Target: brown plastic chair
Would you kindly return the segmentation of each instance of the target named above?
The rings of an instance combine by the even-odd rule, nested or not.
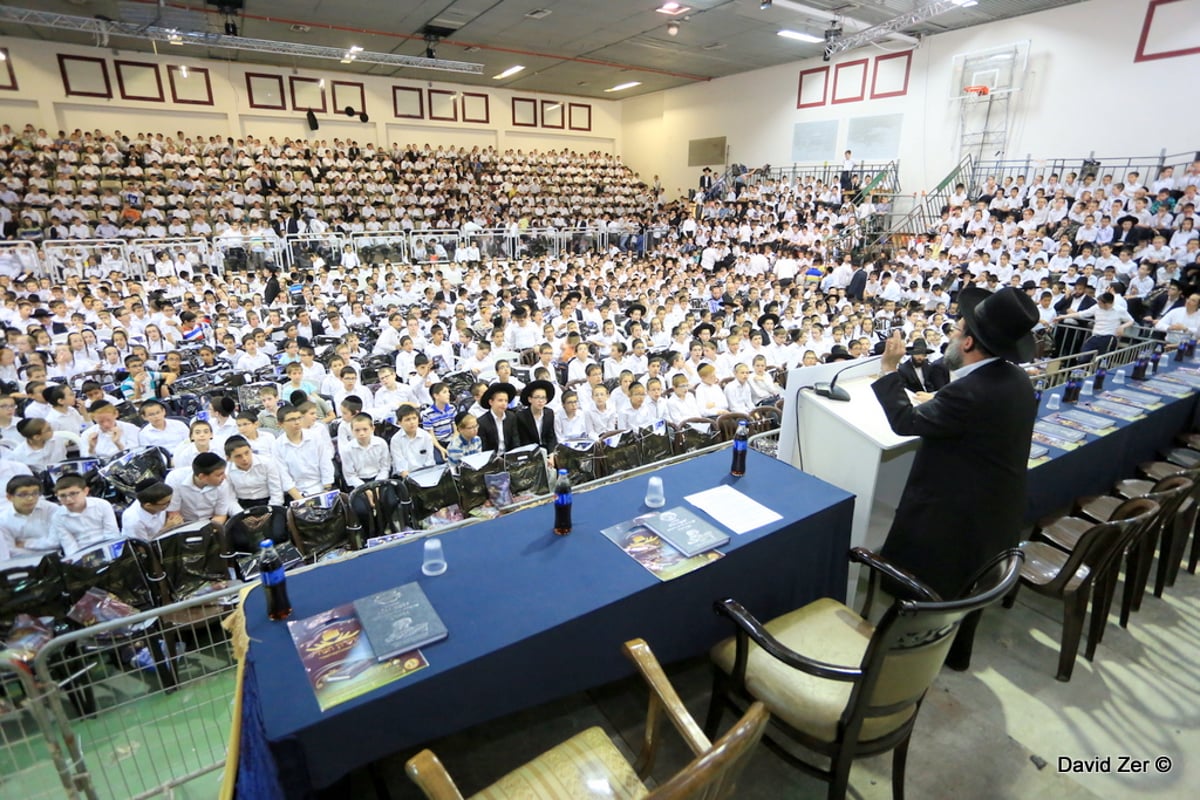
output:
[[[1196,484],[1190,499],[1191,504],[1200,506],[1200,468],[1185,468],[1168,461],[1142,463],[1138,467],[1139,471],[1151,480],[1130,479],[1116,483],[1116,493],[1123,497],[1133,497],[1142,496],[1152,490],[1153,482],[1176,476],[1186,477]],[[1171,531],[1172,539],[1167,568],[1167,585],[1172,585],[1187,546],[1187,537],[1192,536],[1192,542],[1188,568],[1190,573],[1195,574],[1197,561],[1200,560],[1200,532],[1196,531],[1194,525],[1180,531]],[[1180,512],[1180,518],[1190,516],[1194,524],[1197,512],[1185,503]]]
[[[720,434],[720,441],[731,441],[734,437],[740,422],[746,422],[748,427],[752,428],[753,424],[753,420],[751,416],[747,414],[735,412],[729,412],[718,415],[715,419],[715,423]]]
[[[1174,564],[1177,570],[1182,554],[1181,544],[1187,539],[1180,531],[1192,525],[1195,506],[1192,498],[1196,485],[1187,478],[1180,475],[1158,481],[1143,497],[1160,504],[1159,516],[1128,549],[1126,574],[1137,578],[1131,583],[1127,576],[1126,593],[1121,612],[1121,626],[1126,627],[1130,611],[1139,611],[1149,577],[1151,564],[1157,550],[1159,554],[1154,593],[1156,597],[1161,597],[1166,584],[1170,566]],[[1101,523],[1118,517],[1119,506],[1125,506],[1118,497],[1104,496],[1090,499],[1081,504],[1081,515]]]
[[[714,743],[706,737],[677,694],[647,644],[639,639],[625,643],[624,652],[633,661],[651,689],[643,745],[636,764],[631,766],[600,727],[589,728],[509,774],[472,797],[484,800],[501,800],[505,798],[561,798],[565,800],[586,800],[590,798],[647,798],[651,800],[720,800],[735,796],[737,779],[747,764],[770,719],[763,703],[754,703],[731,730]],[[671,779],[649,792],[641,781],[653,768],[660,741],[658,729],[663,716],[668,716],[693,753],[694,759]],[[462,800],[462,794],[440,761],[430,750],[423,750],[407,762],[406,772],[430,800]]]
[[[732,598],[716,602],[713,609],[735,622],[737,634],[713,647],[714,683],[705,729],[711,738],[726,706],[739,711],[750,703],[764,702],[772,716],[771,734],[763,740],[768,747],[799,769],[830,783],[827,796],[833,800],[845,798],[853,760],[893,750],[893,797],[902,800],[907,750],[921,702],[940,669],[963,618],[1000,600],[1017,585],[1022,554],[1011,549],[997,579],[969,598],[944,602],[919,580],[863,547],[853,549],[850,558],[871,568],[867,609],[880,574],[898,583],[922,601],[895,600],[876,626],[835,599],[820,599],[763,625]],[[796,745],[830,761],[826,770],[790,753]]]
[[[1029,541],[1020,546],[1027,559],[1021,568],[1021,581],[1004,600],[1005,607],[1012,607],[1021,586],[1027,586],[1037,593],[1064,601],[1064,615],[1057,680],[1070,681],[1082,633],[1084,620],[1093,589],[1107,568],[1116,568],[1116,563],[1131,540],[1159,509],[1153,501],[1139,500],[1143,512],[1127,519],[1095,524],[1080,533],[1073,548],[1068,552],[1048,543]],[[1094,619],[1088,637],[1098,636],[1107,615],[1106,608],[1101,617]],[[1091,660],[1095,647],[1089,647],[1091,655],[1085,654]],[[1093,614],[1097,615],[1099,610],[1094,607]]]
[[[537,350],[533,348],[526,348],[519,353],[519,363],[523,366],[533,366],[539,362],[539,356]]]
[[[752,433],[761,433],[776,430],[781,427],[782,415],[780,410],[773,406],[757,406],[750,412]]]

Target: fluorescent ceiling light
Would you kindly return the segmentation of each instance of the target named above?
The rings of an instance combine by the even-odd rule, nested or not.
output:
[[[784,38],[810,43],[820,43],[825,40],[821,37],[815,36],[807,33],[799,32],[787,29],[777,31],[777,35]]]
[[[613,92],[620,91],[641,85],[641,81],[633,81],[621,84],[620,84],[605,90],[605,92]]]
[[[524,70],[526,68],[522,65],[515,65],[494,76],[493,79],[502,79],[510,77]]]
[[[662,6],[655,8],[656,12],[672,16],[678,16],[692,11],[691,7],[683,5],[677,2],[665,2]]]

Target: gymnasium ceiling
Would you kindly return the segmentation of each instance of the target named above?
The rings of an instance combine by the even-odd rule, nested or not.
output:
[[[686,0],[690,10],[672,16],[656,11],[664,0],[245,0],[220,2],[245,6],[231,18],[242,37],[348,48],[355,45],[370,51],[425,56],[427,25],[442,32],[434,45],[437,58],[484,64],[482,76],[364,64],[344,65],[329,61],[278,54],[186,46],[189,56],[424,80],[435,80],[609,99],[631,96],[822,55],[823,44],[796,41],[776,35],[783,28],[820,37],[836,16],[847,35],[925,5],[931,0],[774,0],[767,9],[759,0]],[[113,19],[187,30],[222,32],[227,19],[213,3],[145,0],[0,0],[0,4],[83,17],[103,16]],[[960,7],[902,30],[908,37],[926,36],[1071,4],[1082,0],[977,0],[974,6]],[[0,23],[0,34],[83,45],[98,44],[94,34],[16,23]],[[108,45],[124,51],[151,51],[152,42],[113,36]],[[517,64],[525,69],[500,81],[492,77]],[[617,93],[604,92],[615,85],[637,81],[641,84]],[[881,43],[882,48],[901,49],[910,45],[899,39]],[[677,35],[667,33],[670,22],[678,23]]]

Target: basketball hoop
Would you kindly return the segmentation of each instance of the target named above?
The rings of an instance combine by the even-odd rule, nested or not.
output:
[[[967,86],[963,88],[964,93],[972,94],[980,97],[989,95],[990,91],[989,87],[985,85],[974,85],[970,86]]]

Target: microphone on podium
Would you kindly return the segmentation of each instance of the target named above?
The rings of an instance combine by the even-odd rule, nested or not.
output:
[[[837,372],[829,383],[814,383],[812,388],[817,395],[836,401],[849,402],[851,398],[846,390],[837,386],[837,381],[841,374],[850,369],[861,366],[869,361],[882,359],[882,354],[863,359],[859,359],[844,367]]]

